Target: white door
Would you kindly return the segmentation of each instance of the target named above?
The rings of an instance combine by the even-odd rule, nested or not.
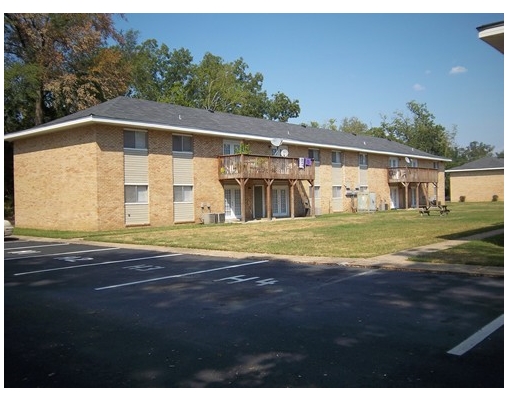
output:
[[[274,186],[272,189],[272,215],[275,217],[288,216],[288,188],[283,186]]]
[[[393,209],[399,208],[399,192],[397,187],[391,187],[390,190],[390,208]]]
[[[225,187],[224,192],[225,214],[225,219],[230,220],[241,219],[241,205],[240,188],[233,186],[231,187]]]

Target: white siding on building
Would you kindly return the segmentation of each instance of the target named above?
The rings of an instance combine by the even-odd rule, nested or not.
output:
[[[193,160],[193,155],[187,152],[182,153],[173,151],[173,182],[174,186],[187,186],[187,188],[191,188],[191,192],[194,185]],[[180,202],[174,202],[174,222],[193,222],[195,218],[194,205],[194,196],[192,201]]]
[[[192,155],[186,154],[181,155],[174,152],[173,165],[173,183],[176,185],[189,185],[193,184],[193,159]]]
[[[194,203],[174,203],[174,222],[176,223],[189,222],[193,222],[194,220]]]
[[[125,204],[125,219],[126,225],[144,225],[149,224],[149,209],[148,204]]]
[[[126,149],[124,153],[124,184],[148,184],[148,154],[147,150],[136,150]]]

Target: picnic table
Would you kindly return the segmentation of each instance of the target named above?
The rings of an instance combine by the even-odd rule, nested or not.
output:
[[[450,209],[446,206],[448,205],[442,205],[440,204],[436,206],[422,206],[419,208],[419,212],[422,217],[426,213],[429,217],[431,212],[436,211],[441,215],[439,216],[447,215],[450,211]]]

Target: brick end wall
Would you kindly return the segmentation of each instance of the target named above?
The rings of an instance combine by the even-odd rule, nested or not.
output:
[[[15,196],[15,226],[30,228],[70,230],[96,230],[98,226],[97,171],[97,155],[94,130],[89,127],[82,127],[69,131],[56,133],[15,141],[14,146]]]
[[[494,195],[497,195],[500,202],[504,200],[504,170],[493,170],[491,171],[481,171],[463,172],[451,173],[450,176],[451,202],[459,202],[461,196],[465,196],[465,202],[477,202],[492,201]]]

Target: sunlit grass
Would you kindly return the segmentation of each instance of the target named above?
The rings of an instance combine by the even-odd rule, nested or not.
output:
[[[417,210],[402,210],[371,213],[344,213],[324,215],[315,218],[283,219],[244,223],[230,223],[210,225],[193,224],[177,225],[162,228],[142,227],[114,231],[98,232],[70,232],[38,231],[16,228],[15,234],[69,239],[74,238],[81,238],[94,241],[153,245],[177,248],[188,248],[289,255],[359,258],[367,258],[443,241],[447,239],[455,239],[476,233],[504,227],[503,202],[489,203],[454,203],[450,205],[451,213],[447,216],[441,216],[436,212],[430,216],[420,216]],[[468,251],[473,254],[477,249],[475,245]]]
[[[472,241],[446,250],[435,252],[431,254],[417,257],[409,258],[412,261],[435,263],[462,264],[467,265],[496,266],[504,267],[504,234],[485,239]]]

